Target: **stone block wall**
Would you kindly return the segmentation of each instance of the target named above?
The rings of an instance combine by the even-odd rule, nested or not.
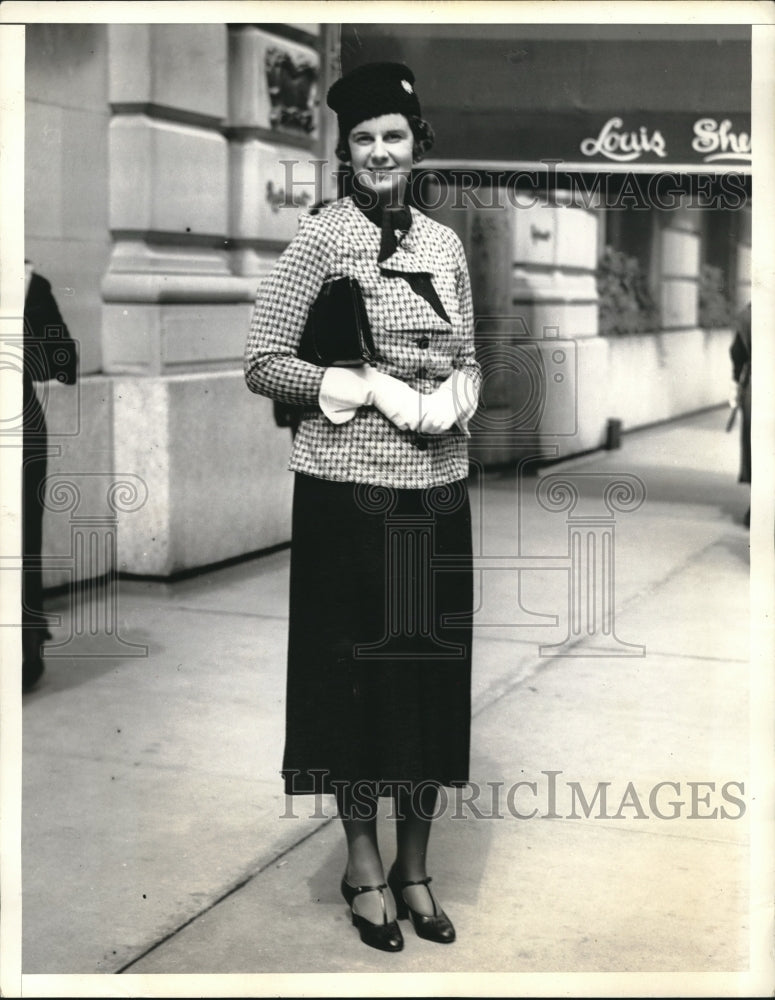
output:
[[[131,434],[116,434],[116,473],[142,469],[148,498],[141,508],[119,514],[119,569],[124,572],[163,577],[200,565],[211,564],[289,540],[292,477],[287,468],[291,432],[274,427],[271,401],[248,393],[241,371],[142,378],[116,377],[114,405],[116,425],[131,428]]]

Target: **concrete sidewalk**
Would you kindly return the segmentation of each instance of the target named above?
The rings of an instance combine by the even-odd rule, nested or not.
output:
[[[90,656],[90,636],[76,636],[60,658],[49,652],[44,680],[23,702],[23,973],[622,972],[736,972],[748,968],[749,860],[748,532],[742,525],[748,488],[737,484],[737,435],[724,434],[726,411],[716,410],[624,437],[621,450],[598,453],[519,478],[515,472],[490,472],[472,488],[479,564],[474,658],[473,789],[448,804],[434,828],[429,866],[440,898],[458,930],[458,941],[449,948],[422,941],[404,924],[406,948],[393,956],[363,946],[337,890],[346,855],[331,800],[284,799],[278,774],[282,751],[288,550],[174,583],[122,582],[118,598],[118,634],[123,642],[148,647],[148,655]],[[568,522],[583,514],[612,523],[600,489],[626,479],[615,500],[615,642],[602,632],[593,593],[569,571]],[[538,502],[537,490],[551,476],[567,478],[579,492],[577,507],[565,511],[558,491]],[[53,642],[70,636],[72,613],[62,598],[49,609],[63,616]],[[393,822],[381,819],[383,856],[392,861]],[[589,550],[581,555],[585,573],[608,586]],[[547,649],[570,634],[574,641],[559,657]],[[533,566],[519,574],[507,563],[517,555]],[[581,607],[568,607],[571,593],[582,593]],[[636,503],[639,482],[645,484],[645,502]]]

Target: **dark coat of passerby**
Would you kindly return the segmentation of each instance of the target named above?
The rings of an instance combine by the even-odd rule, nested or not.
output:
[[[26,291],[24,313],[22,523],[22,690],[29,690],[38,682],[44,671],[42,646],[51,636],[43,609],[42,562],[42,539],[45,481],[47,465],[48,431],[44,409],[35,390],[35,384],[56,380],[67,385],[75,384],[77,376],[77,350],[60,312],[49,281],[35,272],[29,262],[25,262]]]
[[[739,408],[741,418],[740,445],[739,482],[750,484],[752,467],[751,454],[751,302],[738,315],[735,334],[730,350],[735,388],[735,397],[733,401]],[[750,506],[745,516],[745,524],[750,523]]]

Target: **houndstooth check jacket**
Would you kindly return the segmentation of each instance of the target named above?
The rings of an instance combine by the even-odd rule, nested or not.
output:
[[[385,485],[397,488],[421,488],[445,484],[468,476],[467,439],[457,426],[440,435],[423,435],[400,430],[374,407],[361,407],[349,423],[334,425],[322,414],[317,402],[324,369],[299,359],[296,354],[309,309],[327,279],[348,275],[358,279],[362,289],[376,348],[380,355],[378,369],[403,380],[422,393],[431,393],[458,368],[471,377],[478,392],[481,375],[474,351],[473,316],[469,279],[463,248],[455,232],[411,208],[412,226],[393,255],[378,264],[381,229],[367,218],[348,196],[326,206],[319,214],[302,217],[298,233],[280,257],[270,276],[258,289],[245,354],[245,377],[250,390],[283,402],[304,405],[305,409],[291,452],[289,469],[325,479]],[[428,272],[451,322],[447,322],[399,274]]]

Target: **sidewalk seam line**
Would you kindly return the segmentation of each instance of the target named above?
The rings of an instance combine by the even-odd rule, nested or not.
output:
[[[323,829],[330,825],[335,817],[329,817],[325,821],[298,840],[275,855],[253,872],[242,878],[205,907],[148,947],[139,954],[116,970],[114,974],[121,974],[125,972],[138,962],[169,941],[183,930],[229,897],[237,892],[279,860],[289,854]]]
[[[288,614],[271,614],[256,612],[250,612],[226,610],[211,608],[202,608],[193,606],[181,605],[171,605],[169,610],[187,612],[198,614],[210,614],[222,616],[229,616],[264,619],[279,621],[288,621]]]

